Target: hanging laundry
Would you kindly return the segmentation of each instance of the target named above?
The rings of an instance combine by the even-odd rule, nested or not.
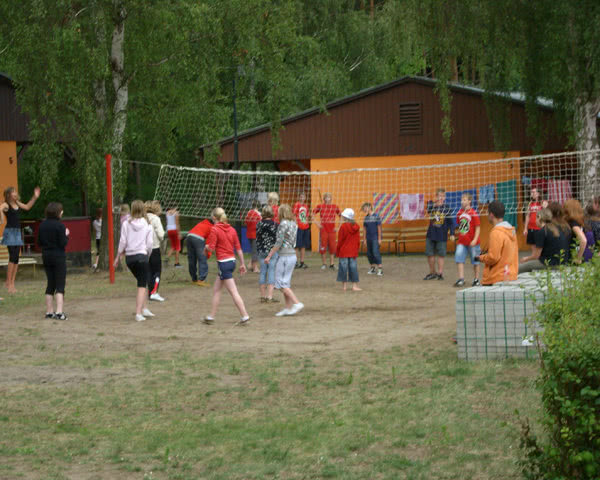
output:
[[[495,184],[490,184],[479,187],[479,196],[478,200],[480,204],[492,203],[495,199]]]
[[[497,183],[496,186],[498,194],[498,200],[504,204],[505,208],[505,213],[504,220],[516,227],[517,225],[517,215],[516,215],[518,204],[517,199],[516,180],[509,180],[509,181]]]
[[[373,207],[375,212],[379,217],[384,225],[394,223],[399,220],[399,203],[398,194],[385,194],[373,193]]]
[[[572,198],[572,191],[570,183],[568,180],[548,180],[548,200],[560,203],[561,205],[565,203],[568,199]]]
[[[401,216],[402,220],[413,220],[420,219],[424,218],[425,214],[424,203],[424,194],[399,194],[400,200]]]

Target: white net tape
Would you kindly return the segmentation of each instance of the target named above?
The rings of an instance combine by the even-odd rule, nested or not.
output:
[[[570,198],[577,198],[584,204],[593,196],[600,194],[600,186],[597,173],[590,175],[589,166],[600,161],[600,149],[583,152],[569,152],[557,154],[390,168],[362,168],[336,171],[290,172],[218,170],[162,165],[157,183],[155,197],[165,208],[176,207],[182,216],[197,217],[209,217],[213,208],[219,206],[224,208],[230,220],[244,219],[254,199],[261,205],[267,203],[267,192],[278,192],[281,203],[295,204],[302,192],[306,195],[306,203],[311,210],[321,203],[326,192],[331,194],[333,203],[342,209],[350,207],[358,212],[362,204],[367,202],[372,204],[384,223],[393,223],[403,220],[417,220],[427,217],[427,203],[435,199],[437,188],[446,190],[446,204],[455,213],[459,210],[462,193],[470,193],[473,198],[472,206],[485,216],[489,202],[499,200],[505,204],[506,219],[515,225],[517,215],[527,210],[531,188],[536,187],[544,200],[563,203]]]

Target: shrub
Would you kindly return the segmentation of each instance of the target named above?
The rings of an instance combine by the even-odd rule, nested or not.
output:
[[[541,392],[543,412],[542,426],[544,434],[541,440],[534,436],[527,420],[522,424],[521,448],[526,457],[520,462],[525,477],[529,479],[600,479],[600,262],[600,258],[596,255],[593,262],[577,267],[567,268],[560,270],[560,285],[551,283],[551,273],[547,272],[539,279],[542,287],[547,289],[546,299],[539,307],[535,319],[545,327],[538,343],[541,369],[537,383]]]

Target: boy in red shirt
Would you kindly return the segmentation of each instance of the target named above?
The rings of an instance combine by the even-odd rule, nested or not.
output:
[[[296,264],[296,268],[301,268],[305,269],[309,267],[304,262],[306,248],[310,248],[310,234],[309,213],[309,209],[305,202],[306,202],[306,198],[305,193],[300,193],[298,201],[293,205],[293,213],[296,217],[296,222],[298,226],[296,241],[296,251],[300,261]]]
[[[346,290],[348,281],[352,282],[352,291],[358,291],[363,290],[358,287],[359,278],[357,266],[357,261],[360,245],[360,227],[354,222],[354,211],[350,208],[346,208],[342,213],[342,224],[339,230],[336,254],[339,260],[339,266],[338,270],[337,281],[343,283],[343,289]]]
[[[206,242],[214,224],[208,219],[204,219],[193,227],[188,233],[186,240],[188,255],[188,267],[192,282],[197,285],[202,287],[211,285],[206,280],[208,273],[208,266],[207,259],[210,258],[211,252],[205,252]]]
[[[259,206],[258,202],[254,200],[252,203],[252,209],[249,210],[245,218],[246,230],[246,234],[251,246],[251,268],[253,273],[259,273],[259,266],[257,249],[256,244],[256,228],[257,224],[262,218],[260,213],[258,210]]]
[[[319,250],[322,258],[322,270],[326,269],[326,253],[329,249],[330,259],[330,269],[335,271],[334,260],[334,254],[336,250],[336,216],[340,216],[340,211],[337,205],[332,204],[332,197],[330,193],[325,193],[323,197],[323,203],[317,206],[313,212],[315,214],[320,213],[320,223],[315,221],[320,230],[320,246]]]
[[[468,253],[472,264],[474,268],[474,279],[471,286],[480,286],[479,273],[479,268],[480,262],[474,258],[480,256],[480,220],[476,211],[471,207],[472,195],[465,192],[461,199],[461,208],[457,214],[458,232],[458,237],[455,255],[455,260],[458,270],[458,279],[454,285],[456,287],[461,287],[465,285],[464,276],[464,266],[467,254]]]

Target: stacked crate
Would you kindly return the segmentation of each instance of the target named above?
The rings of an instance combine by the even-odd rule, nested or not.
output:
[[[490,287],[473,287],[456,292],[456,313],[458,354],[459,358],[467,360],[492,359],[513,357],[534,358],[537,354],[535,345],[524,344],[523,340],[533,335],[540,330],[540,326],[533,319],[537,303],[544,300],[544,292],[532,274],[522,274],[517,281],[500,283]],[[559,281],[558,273],[552,273],[552,284]]]

